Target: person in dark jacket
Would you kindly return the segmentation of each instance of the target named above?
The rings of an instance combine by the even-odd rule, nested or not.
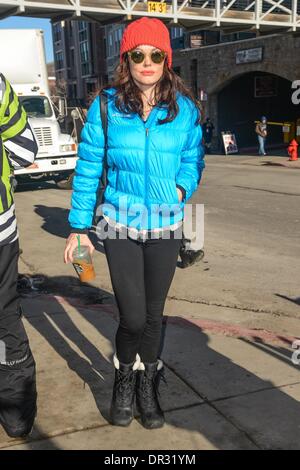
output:
[[[162,427],[164,423],[164,415],[157,398],[157,382],[162,370],[163,364],[159,356],[164,305],[175,271],[182,235],[182,223],[185,203],[197,189],[204,166],[200,113],[195,101],[179,77],[172,71],[172,52],[169,33],[165,25],[158,19],[142,18],[128,25],[122,39],[119,64],[114,84],[104,90],[108,100],[108,182],[104,195],[103,220],[109,228],[109,234],[103,241],[113,287],[120,315],[120,322],[116,337],[116,352],[114,356],[115,376],[110,416],[113,425],[128,426],[133,418],[133,406],[135,395],[143,426],[150,429]],[[69,218],[72,229],[66,244],[65,262],[70,262],[79,236],[82,244],[94,251],[86,231],[91,227],[95,208],[98,183],[103,170],[104,134],[101,121],[98,96],[90,107],[82,135],[73,186],[72,206]]]
[[[17,290],[19,246],[18,233],[13,196],[12,175],[12,168],[30,167],[33,163],[38,149],[37,144],[24,110],[7,79],[0,72],[0,423],[10,437],[21,437],[30,433],[33,425],[36,413],[36,381],[35,362],[30,349],[28,339],[21,318],[20,300]]]

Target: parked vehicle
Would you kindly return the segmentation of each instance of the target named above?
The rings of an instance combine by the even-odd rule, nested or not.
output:
[[[59,181],[67,178],[74,170],[77,158],[77,146],[73,137],[61,130],[60,123],[66,118],[66,108],[64,100],[60,98],[58,107],[56,110],[51,100],[48,83],[48,77],[45,57],[43,31],[39,30],[22,30],[0,29],[0,72],[4,74],[12,85],[26,111],[37,140],[39,148],[36,160],[37,169],[32,167],[24,169],[15,170],[15,176],[18,181],[25,178],[33,180],[52,180]]]

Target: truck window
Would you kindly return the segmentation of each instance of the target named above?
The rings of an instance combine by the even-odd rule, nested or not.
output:
[[[52,111],[50,103],[47,97],[37,96],[19,96],[19,99],[23,106],[29,117],[36,117],[40,118],[47,117],[52,117]]]

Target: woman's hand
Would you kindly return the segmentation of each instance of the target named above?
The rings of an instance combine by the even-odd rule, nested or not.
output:
[[[179,202],[181,202],[183,198],[183,195],[181,190],[177,187],[176,188]]]
[[[75,249],[78,245],[78,238],[76,237],[80,236],[80,244],[88,247],[91,255],[92,255],[93,251],[94,251],[94,247],[89,238],[88,235],[84,234],[71,233],[68,238],[66,242],[66,245],[64,253],[64,262],[66,263],[73,262],[73,253]]]

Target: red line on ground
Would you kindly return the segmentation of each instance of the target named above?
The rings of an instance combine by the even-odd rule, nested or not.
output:
[[[167,322],[178,325],[182,328],[197,327],[204,331],[239,338],[247,338],[257,342],[274,343],[281,343],[291,345],[298,338],[293,336],[278,334],[269,330],[243,327],[235,324],[230,324],[211,320],[190,318],[175,316],[167,316]],[[117,318],[117,307],[112,304],[93,304],[87,305],[79,301],[75,298],[49,295],[45,295],[49,301],[54,300],[62,304],[67,304],[76,308],[91,310],[100,310],[111,315],[115,318]]]

